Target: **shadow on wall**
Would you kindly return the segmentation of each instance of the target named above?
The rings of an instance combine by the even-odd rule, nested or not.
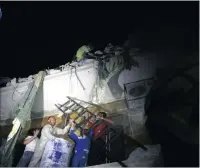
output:
[[[199,167],[199,150],[198,129],[199,125],[197,121],[194,126],[194,118],[198,118],[199,112],[198,108],[198,96],[194,94],[190,96],[190,93],[198,93],[198,87],[193,86],[188,92],[185,92],[183,88],[182,89],[178,88],[174,89],[169,88],[169,83],[176,78],[175,76],[172,80],[158,78],[157,83],[153,88],[148,96],[146,103],[146,113],[148,117],[146,124],[149,131],[149,134],[152,140],[156,144],[161,144],[162,149],[164,158],[164,166],[176,166],[180,167],[184,166],[188,167],[192,166]],[[169,114],[172,114],[183,118],[186,122],[182,123],[179,119],[172,118]],[[182,116],[185,112],[187,115]],[[192,85],[196,85],[195,81]],[[184,70],[182,74],[186,73]],[[189,79],[193,78],[191,75]],[[192,91],[196,88],[195,92]],[[181,75],[179,73],[178,77]],[[160,86],[157,84],[160,83]],[[190,108],[186,107],[190,106]]]
[[[123,90],[120,86],[118,82],[119,75],[120,75],[122,71],[119,71],[119,72],[112,76],[110,80],[108,82],[108,86],[111,92],[113,97],[116,99],[120,99],[122,95],[123,91]]]

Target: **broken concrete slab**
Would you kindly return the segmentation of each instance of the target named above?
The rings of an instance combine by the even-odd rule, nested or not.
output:
[[[145,146],[148,150],[146,151],[139,147],[137,148],[130,154],[128,159],[122,162],[127,166],[130,167],[153,167],[157,166],[160,167],[164,166],[163,162],[163,158],[162,154],[161,147],[158,143],[157,145],[145,145]],[[104,164],[100,165],[90,166],[91,167],[122,167],[119,163],[115,162],[113,163]]]

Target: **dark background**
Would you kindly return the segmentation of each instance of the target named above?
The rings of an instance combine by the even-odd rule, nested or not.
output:
[[[184,55],[190,55],[193,60],[191,53],[198,52],[199,42],[199,2],[186,2],[146,2],[142,2],[0,2],[3,13],[3,17],[0,21],[0,76],[17,77],[27,77],[30,75],[35,74],[40,70],[51,68],[55,68],[70,61],[78,48],[87,43],[92,43],[98,48],[102,48],[110,42],[121,45],[127,38],[129,33],[133,35],[136,47],[140,47],[143,51],[168,53],[169,50],[175,56],[179,54]],[[165,131],[160,125],[156,125],[152,130],[154,131],[159,128],[158,135],[164,140],[163,144],[168,144],[163,147],[171,151],[164,151],[168,162],[168,166],[175,165],[180,166],[189,166],[193,165],[197,166],[198,158],[198,152],[199,146],[192,146],[181,142]],[[166,103],[162,108],[169,106]],[[168,88],[160,88],[164,90]],[[159,98],[162,99],[162,94]]]
[[[194,2],[136,2],[131,2],[1,2],[0,4],[3,12],[3,16],[0,22],[0,55],[1,59],[0,68],[0,76],[17,77],[26,77],[30,75],[35,74],[40,70],[50,68],[55,68],[70,61],[79,47],[90,42],[94,44],[97,48],[101,48],[110,42],[114,44],[122,44],[127,38],[129,33],[133,33],[137,46],[149,51],[174,49],[175,50],[181,50],[183,53],[198,50],[198,27],[199,15],[198,8],[199,6],[198,1]]]

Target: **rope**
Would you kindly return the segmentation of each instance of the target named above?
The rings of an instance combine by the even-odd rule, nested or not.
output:
[[[77,78],[83,89],[84,91],[85,89],[85,88],[81,81],[80,80],[77,74],[76,67],[71,65],[68,65],[74,68],[75,70],[75,74]]]

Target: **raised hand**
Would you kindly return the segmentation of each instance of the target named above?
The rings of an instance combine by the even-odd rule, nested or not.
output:
[[[75,122],[72,118],[69,122],[69,124],[72,128],[73,127],[75,126]]]
[[[34,131],[34,137],[37,137],[40,131],[41,130],[37,129]]]

